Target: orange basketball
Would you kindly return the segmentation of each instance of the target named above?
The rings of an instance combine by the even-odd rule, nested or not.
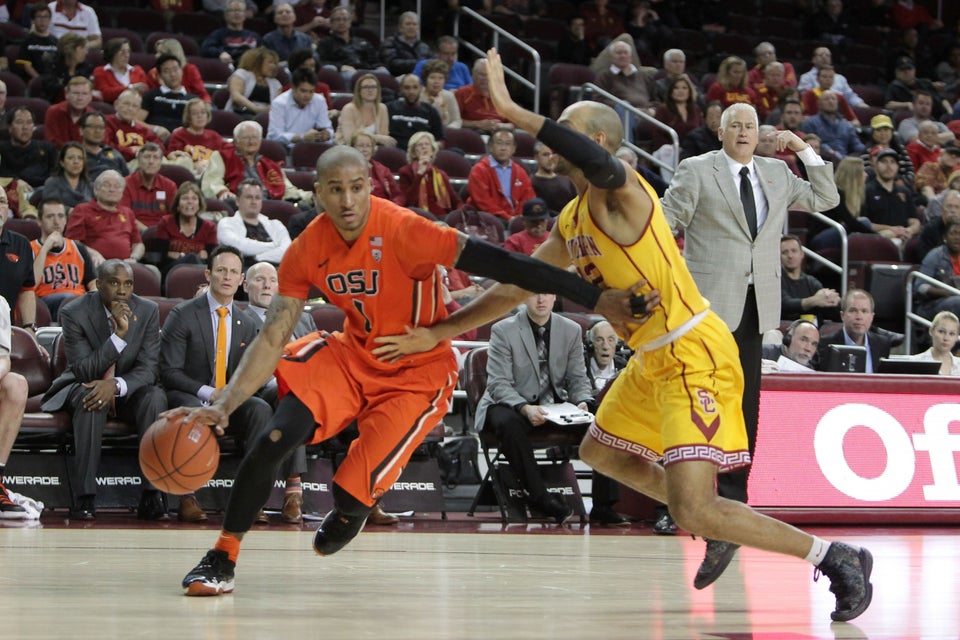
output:
[[[179,418],[159,419],[148,428],[141,441],[139,452],[140,467],[146,479],[161,491],[176,495],[188,494],[204,486],[214,474],[218,466],[220,450],[214,431],[210,426]]]

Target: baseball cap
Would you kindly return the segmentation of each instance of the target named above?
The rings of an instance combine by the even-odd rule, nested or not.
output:
[[[902,56],[896,59],[896,69],[899,70],[913,68],[915,68],[915,64],[912,58],[906,56]]]
[[[546,202],[540,198],[533,198],[526,201],[523,206],[522,213],[524,219],[532,221],[544,220],[549,218],[551,214]]]
[[[872,129],[887,128],[893,129],[893,123],[890,117],[882,114],[878,114],[871,118],[870,125]]]
[[[942,148],[942,152],[950,153],[951,155],[960,157],[960,147],[952,144]]]
[[[875,148],[875,154],[872,152],[877,161],[885,157],[892,157],[899,160],[899,154],[894,150],[888,147],[883,147],[878,150]]]

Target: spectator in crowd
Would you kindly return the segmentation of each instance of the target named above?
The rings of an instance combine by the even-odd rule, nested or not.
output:
[[[177,185],[169,178],[160,174],[160,170],[163,158],[163,150],[155,143],[145,143],[137,152],[138,168],[124,179],[126,183],[121,200],[121,205],[133,211],[138,229],[142,232],[148,227],[157,226],[168,212],[177,192]]]
[[[944,225],[945,231],[940,245],[929,252],[923,259],[920,269],[921,273],[955,289],[960,285],[960,275],[954,265],[960,263],[960,221],[950,219]],[[941,311],[948,311],[954,314],[960,313],[960,296],[952,291],[932,284],[924,280],[916,279],[913,284],[916,300],[916,313],[930,320]]]
[[[183,71],[180,60],[172,54],[164,54],[157,58],[156,67],[158,71],[161,84],[158,88],[147,91],[142,100],[142,108],[145,113],[144,121],[148,125],[158,127],[156,133],[164,142],[168,140],[171,132],[179,126],[182,120],[184,110],[189,101],[200,96],[188,92],[183,83]]]
[[[867,149],[861,156],[868,179],[873,177],[874,173],[872,159],[882,149],[889,148],[897,152],[899,168],[898,179],[905,185],[912,188],[915,180],[915,174],[912,163],[898,135],[895,135],[893,122],[889,116],[884,114],[879,114],[872,117],[870,123],[870,139],[867,144]]]
[[[36,329],[36,313],[35,282],[33,268],[33,255],[29,240],[24,236],[8,228],[5,224],[9,216],[9,203],[7,194],[0,189],[0,297],[4,298],[11,313],[15,310],[21,326],[35,333]]]
[[[873,230],[900,243],[904,243],[920,231],[920,222],[916,213],[914,193],[906,187],[895,182],[899,171],[897,153],[891,149],[883,149],[876,155],[874,165],[875,176],[866,182],[866,199],[861,213],[871,220]]]
[[[659,197],[662,197],[668,187],[668,183],[663,179],[659,173],[652,170],[644,164],[639,162],[639,157],[630,147],[622,146],[615,151],[615,156],[625,162],[638,173],[653,187]]]
[[[14,107],[7,115],[10,139],[0,142],[0,176],[25,180],[33,189],[40,188],[53,171],[56,165],[57,151],[55,146],[49,142],[33,139],[34,121],[32,111],[26,107]]]
[[[322,36],[328,34],[330,27],[330,15],[332,7],[324,0],[310,0],[295,3],[294,8],[296,19],[296,29],[307,34],[314,43]]]
[[[263,197],[274,200],[304,201],[311,204],[314,193],[299,189],[292,184],[277,162],[261,154],[260,149],[263,138],[262,126],[254,121],[243,121],[234,128],[233,145],[226,145],[211,155],[207,170],[203,173],[202,187],[205,197],[232,200],[236,199],[238,185],[254,172],[264,188]]]
[[[305,47],[293,50],[287,61],[287,73],[291,76],[300,68],[307,69],[316,75],[318,67],[312,48]],[[333,109],[332,99],[330,86],[326,83],[318,80],[315,86],[315,92],[322,95],[326,101],[330,117],[335,118],[340,112]],[[289,85],[284,85],[283,90],[290,89]]]
[[[855,233],[874,233],[870,219],[861,214],[866,198],[866,183],[862,160],[855,157],[846,157],[838,163],[835,178],[841,202],[835,207],[822,213],[842,225],[847,235]],[[808,227],[809,246],[816,252],[827,247],[841,249],[840,231],[812,217]]]
[[[681,144],[681,150],[680,159],[682,160],[720,149],[721,143],[718,134],[723,107],[719,101],[711,101],[705,106],[703,126],[689,132]]]
[[[208,127],[212,119],[212,108],[209,102],[196,98],[189,101],[185,107],[182,120],[182,126],[174,130],[167,142],[168,157],[171,161],[184,164],[198,177],[204,175],[213,153],[222,151],[226,144],[223,138],[219,133]]]
[[[110,259],[99,266],[96,288],[61,308],[59,317],[63,330],[67,367],[44,395],[42,411],[66,411],[70,413],[74,437],[75,455],[70,457],[75,469],[75,482],[71,483],[74,496],[70,517],[77,520],[93,520],[96,514],[97,472],[100,460],[103,431],[109,415],[135,426],[141,437],[167,405],[164,393],[157,384],[159,341],[159,311],[156,303],[134,294],[134,274],[131,266],[120,259]],[[144,481],[144,489],[138,509],[138,517],[149,520],[168,520],[165,500],[159,491]]]
[[[457,192],[452,186],[448,175],[441,169],[434,165],[434,160],[439,149],[439,145],[430,131],[419,131],[410,137],[407,147],[408,164],[399,169],[399,187],[405,201],[406,205],[426,210],[441,219],[461,204]],[[417,78],[411,73],[407,77]]]
[[[126,182],[118,172],[108,170],[102,173],[94,183],[94,197],[92,201],[79,204],[71,211],[66,230],[66,237],[85,243],[95,261],[114,258],[137,263],[143,256],[145,248],[132,211],[121,203]]]
[[[82,203],[89,202],[94,197],[93,184],[88,177],[87,166],[87,155],[83,147],[79,143],[69,142],[61,147],[53,173],[45,182],[43,186],[43,198],[56,199],[63,202],[70,210]]]
[[[26,379],[21,375],[12,371],[11,364],[11,329],[10,310],[5,300],[0,297],[0,520],[26,519],[27,515],[26,509],[12,501],[8,492],[3,483],[3,477],[10,453],[20,428],[28,395],[28,385]]]
[[[812,68],[800,76],[797,87],[801,92],[811,90],[818,86],[817,77],[818,70],[824,66],[832,66],[832,53],[828,47],[816,47],[812,55]],[[835,70],[834,81],[831,90],[843,96],[851,107],[866,106],[864,100],[852,90],[845,76]]]
[[[612,39],[626,31],[622,15],[614,8],[610,6],[608,0],[597,0],[592,3],[583,5],[580,10],[580,14],[585,23],[585,37],[591,50],[598,51],[607,46]]]
[[[458,60],[459,41],[452,36],[444,35],[437,39],[435,58],[447,64],[449,70],[447,78],[443,88],[452,91],[473,83],[470,71],[466,64]],[[427,79],[423,71],[426,60],[420,60],[414,68],[413,73],[418,74],[424,83]]]
[[[895,28],[902,30],[912,28],[925,28],[931,30],[937,30],[943,28],[943,23],[938,19],[933,18],[925,6],[912,0],[898,0],[892,4],[891,15]]]
[[[935,160],[924,160],[917,171],[914,186],[914,190],[928,203],[947,188],[950,176],[960,164],[960,148],[951,144],[941,149]],[[923,123],[922,130],[926,127],[926,133],[920,137],[927,137],[928,143],[932,142],[933,136],[930,123]],[[926,148],[926,144],[919,139],[907,146],[907,152],[911,153],[911,145],[924,146],[921,148]],[[918,156],[922,158],[922,150]]]
[[[65,101],[53,105],[46,111],[44,123],[44,135],[45,139],[60,148],[68,142],[79,142],[81,138],[79,128],[79,119],[86,112],[94,110],[89,106],[92,99],[92,83],[87,77],[73,76],[67,83],[65,91]]]
[[[244,28],[244,22],[246,18],[246,8],[243,0],[229,0],[226,5],[223,14],[225,26],[214,31],[203,41],[201,48],[202,56],[210,58],[218,58],[222,63],[230,65],[237,64],[244,53],[261,45],[261,38],[256,32]]]
[[[782,152],[778,148],[778,131],[774,126],[765,124],[758,127],[758,143],[755,151],[755,155],[778,159],[786,163],[792,172],[800,178],[804,177],[798,166],[794,155]]]
[[[402,206],[406,204],[406,198],[399,186],[390,169],[372,157],[376,148],[376,140],[373,134],[363,130],[358,130],[353,133],[350,144],[359,151],[367,161],[369,165],[372,195],[390,200]],[[291,228],[291,237],[296,238]]]
[[[85,246],[64,236],[67,219],[66,207],[58,200],[45,198],[40,204],[39,211],[40,238],[31,242],[36,299],[46,305],[54,322],[58,322],[59,310],[62,306],[87,292],[96,289],[96,266]]]
[[[936,166],[942,154],[943,150],[938,142],[937,123],[930,121],[925,121],[920,124],[918,137],[904,147],[917,173],[917,180],[914,187],[919,191],[923,184],[929,184],[922,180],[919,171],[922,166],[929,163]],[[943,184],[941,181],[941,189]]]
[[[104,52],[104,58],[106,64],[95,68],[93,73],[94,89],[95,93],[99,95],[98,99],[108,103],[113,103],[124,89],[133,89],[142,95],[148,89],[146,72],[139,66],[129,64],[131,49],[129,39],[122,37],[110,39],[107,43]]]
[[[818,69],[817,76],[818,86],[801,94],[804,113],[809,116],[819,113],[819,101],[822,94],[826,91],[830,91],[834,83],[835,71],[832,66],[823,66]],[[844,119],[851,123],[855,127],[859,127],[860,123],[855,113],[843,96],[835,92],[837,99],[838,110]]]
[[[93,7],[81,3],[77,0],[54,0],[47,5],[51,12],[51,24],[50,31],[55,37],[60,38],[69,33],[79,35],[84,38],[87,48],[91,50],[101,49],[102,44],[101,31],[98,17]]]
[[[895,66],[895,79],[887,85],[884,97],[884,108],[889,111],[910,111],[913,107],[914,96],[917,91],[924,91],[932,97],[931,112],[933,119],[938,120],[943,114],[952,112],[952,107],[948,101],[940,95],[935,86],[929,79],[917,77],[915,63],[911,58],[903,56],[896,59]]]
[[[53,104],[60,102],[64,99],[66,90],[69,83],[74,77],[80,77],[89,80],[93,73],[94,67],[86,61],[88,51],[85,39],[78,34],[67,33],[57,41],[57,54],[52,65],[42,76],[42,87],[43,97]]]
[[[911,109],[912,115],[901,120],[897,130],[900,139],[904,144],[908,144],[918,138],[920,125],[924,122],[933,122],[937,129],[937,142],[942,145],[946,145],[954,141],[955,135],[945,124],[932,118],[933,102],[933,96],[927,91],[920,89],[914,92]]]
[[[312,47],[312,39],[304,32],[295,30],[296,16],[292,5],[285,2],[274,6],[273,17],[277,28],[265,35],[262,42],[264,46],[276,52],[280,61],[287,61],[291,52],[299,48]]]
[[[932,207],[928,205],[926,212],[926,220],[923,224],[919,239],[919,246],[917,251],[921,261],[931,251],[942,244],[945,235],[946,223],[951,220],[960,221],[960,192],[954,187],[960,187],[960,170],[952,174],[951,187],[943,191],[931,204],[936,203],[939,207]]]
[[[943,59],[937,64],[935,72],[937,80],[942,83],[946,94],[956,96],[958,88],[960,88],[960,42],[956,41],[947,47],[947,52]]]
[[[158,134],[161,128],[156,125],[145,125],[137,119],[141,114],[142,97],[135,89],[125,89],[114,102],[115,113],[106,117],[106,124],[105,143],[117,149],[129,164],[135,158],[140,148],[148,142],[155,143],[163,150],[163,143]]]
[[[207,260],[206,276],[209,286],[206,292],[173,308],[164,324],[160,354],[160,381],[166,390],[169,406],[196,407],[214,400],[234,374],[244,353],[257,335],[257,324],[250,314],[237,306],[234,299],[244,277],[243,259],[236,247],[220,245],[211,251]],[[272,414],[270,404],[255,395],[243,402],[231,416],[229,427],[230,434],[239,438],[245,443],[261,432]],[[178,520],[186,522],[204,522],[207,518],[194,493],[180,497]],[[266,523],[266,516],[261,511],[256,521]]]
[[[851,27],[850,19],[843,6],[842,0],[826,0],[818,11],[812,15],[807,26],[807,38],[828,42],[835,46],[843,47],[850,37]]]
[[[669,49],[663,52],[663,68],[664,74],[655,80],[657,91],[656,96],[657,102],[665,102],[668,95],[669,95],[668,88],[672,81],[683,76],[687,76],[694,88],[694,99],[698,104],[702,104],[702,96],[696,82],[696,78],[688,72],[686,65],[686,56],[682,49]]]
[[[184,52],[182,44],[175,38],[158,39],[155,45],[157,59],[165,55],[172,55],[179,61],[182,72],[180,80],[185,92],[199,97],[206,102],[211,102],[211,97],[207,91],[198,67],[193,63],[188,61]],[[149,70],[147,83],[150,89],[159,89],[161,84],[158,69],[159,64],[155,64],[155,66]],[[172,131],[175,126],[169,128]]]
[[[504,127],[512,129],[512,125],[503,121],[496,111],[490,98],[489,89],[489,84],[486,59],[478,57],[473,67],[473,84],[461,87],[454,92],[461,114],[463,127],[475,129],[483,133],[491,133],[496,130]]]
[[[557,154],[542,142],[537,140],[534,147],[534,157],[537,163],[537,169],[531,177],[531,184],[537,197],[545,201],[549,210],[560,212],[576,195],[576,189],[572,181],[567,177],[556,173],[558,158]]]
[[[889,356],[891,347],[890,339],[871,330],[875,312],[875,307],[872,295],[861,289],[849,288],[842,299],[840,316],[842,324],[841,329],[831,334],[821,336],[818,352],[818,361],[821,368],[826,366],[828,359],[827,355],[829,346],[834,344],[866,347],[867,352],[866,365],[866,373],[873,373],[877,370],[880,360]]]
[[[760,120],[766,122],[779,107],[780,97],[786,87],[784,85],[784,78],[785,68],[782,62],[772,61],[765,66],[761,83],[757,85],[752,85],[756,95],[755,107],[757,108]]]
[[[839,111],[838,102],[838,94],[830,89],[821,93],[818,104],[820,109],[816,115],[808,116],[800,128],[806,133],[814,133],[818,135],[821,141],[821,150],[820,155],[825,159],[837,163],[849,154],[861,154],[865,148],[852,124],[844,119]]]
[[[522,213],[524,230],[513,233],[507,238],[504,244],[505,249],[530,256],[546,239],[552,214],[545,201],[540,198],[532,198],[524,203]]]
[[[523,203],[535,196],[528,173],[520,164],[512,159],[516,149],[514,134],[511,129],[503,128],[494,131],[490,138],[488,146],[489,153],[475,164],[471,170],[468,179],[470,194],[466,202],[482,211],[491,213],[506,221],[522,213]]]
[[[202,0],[202,6],[204,11],[220,16],[226,11],[229,4],[229,0]],[[246,18],[253,18],[258,9],[257,4],[252,0],[244,0],[244,14]]]
[[[432,53],[428,45],[419,38],[420,19],[414,11],[406,11],[400,14],[398,22],[398,30],[394,35],[384,40],[380,47],[379,58],[386,66],[391,75],[397,76],[412,73],[418,61],[431,58]]]
[[[423,74],[425,78],[420,98],[421,103],[432,106],[439,112],[443,128],[460,128],[463,124],[457,101],[453,92],[443,88],[446,83],[449,73],[449,69],[445,62],[438,60],[430,60],[424,65]]]
[[[765,82],[765,73],[769,64],[773,62],[780,62],[783,68],[783,72],[782,87],[796,87],[798,82],[795,70],[791,62],[778,61],[775,48],[772,43],[764,41],[758,44],[754,49],[754,54],[756,62],[755,66],[751,68],[748,74],[748,84],[757,91]]]
[[[932,346],[924,352],[912,356],[913,359],[925,361],[936,361],[941,362],[940,375],[960,376],[960,358],[953,355],[960,333],[960,320],[957,315],[949,311],[941,311],[934,316],[929,330]]]
[[[58,40],[50,31],[52,10],[45,4],[34,4],[31,10],[31,28],[27,35],[20,44],[14,68],[21,77],[28,81],[53,71],[53,61],[57,58],[58,48]]]
[[[240,58],[237,70],[230,76],[228,83],[230,96],[224,108],[246,117],[252,118],[259,114],[269,112],[271,103],[280,94],[281,84],[276,77],[279,66],[279,58],[275,52],[265,47],[258,47],[247,51]]]
[[[122,154],[116,149],[103,143],[106,130],[106,117],[98,111],[90,111],[83,114],[78,122],[81,135],[81,144],[86,155],[87,179],[93,180],[108,168],[116,171],[126,178],[130,171]]]
[[[652,77],[633,64],[633,48],[627,41],[617,39],[607,47],[611,64],[597,73],[596,84],[606,91],[651,115],[655,114],[656,87]],[[628,132],[632,131],[635,118],[631,113],[626,130]],[[611,105],[622,115],[624,111],[617,105]]]
[[[217,244],[217,228],[214,223],[201,217],[205,210],[205,200],[199,187],[193,182],[185,182],[176,190],[169,212],[158,223],[155,237],[163,247],[164,258],[161,263],[162,270],[165,274],[173,265],[182,263],[205,264],[210,253]]]
[[[330,34],[317,42],[317,55],[324,64],[332,66],[342,73],[347,74],[360,70],[386,70],[373,44],[366,39],[350,34],[351,18],[351,12],[347,7],[339,6],[332,10],[330,16]]]
[[[626,31],[633,39],[638,50],[653,56],[666,47],[662,46],[673,39],[673,33],[668,24],[653,7],[653,0],[636,0],[629,6],[626,27]],[[658,6],[664,5],[658,2]]]
[[[421,102],[421,86],[419,77],[412,73],[404,76],[401,81],[401,96],[387,105],[389,121],[389,133],[396,141],[397,147],[406,148],[411,136],[418,132],[430,132],[437,143],[442,144],[444,139],[442,122],[439,111],[431,105]]]
[[[586,411],[593,397],[584,362],[580,327],[575,322],[551,312],[556,298],[553,294],[533,294],[527,299],[525,308],[492,326],[487,367],[487,387],[476,409],[476,423],[481,429],[493,431],[498,443],[498,449],[507,459],[525,494],[527,503],[562,525],[574,512],[561,498],[547,491],[537,466],[528,434],[546,423],[546,416],[540,405],[568,401]],[[538,359],[531,359],[531,354],[537,354]]]
[[[786,330],[780,344],[767,344],[763,346],[762,355],[764,360],[776,363],[775,371],[797,373],[813,372],[814,361],[820,340],[820,334],[817,325],[805,319],[797,319]]]
[[[778,130],[789,130],[801,137],[803,132],[799,129],[806,117],[804,113],[799,92],[794,88],[790,88],[783,91],[778,99],[778,106],[768,116],[766,120],[766,124],[771,124],[777,127]]]
[[[557,58],[559,62],[585,66],[589,66],[595,54],[594,50],[589,46],[585,37],[585,21],[580,15],[572,15],[568,20],[567,28],[557,44]]]
[[[316,76],[307,69],[299,69],[293,75],[290,89],[279,95],[270,105],[270,114],[267,138],[278,141],[288,147],[298,142],[333,142],[334,132],[326,102],[323,96],[315,92]]]
[[[342,107],[335,136],[336,143],[344,144],[349,143],[355,131],[362,130],[373,135],[378,145],[391,146],[396,146],[396,141],[389,133],[389,115],[387,106],[381,101],[381,87],[379,79],[372,73],[367,73],[360,76],[354,83],[353,100]]]
[[[744,60],[736,56],[729,56],[720,63],[715,82],[711,84],[707,91],[706,96],[707,101],[719,101],[724,109],[732,104],[739,103],[753,104],[756,100],[756,95],[754,91],[749,85],[747,79],[747,68]]]
[[[836,290],[824,287],[818,279],[803,271],[804,257],[801,240],[796,235],[786,235],[781,238],[780,249],[782,275],[781,282],[781,310],[780,317],[782,321],[794,321],[801,318],[822,323],[824,314],[830,309],[834,309],[839,305],[840,297]]]
[[[656,107],[655,119],[675,130],[677,134],[681,145],[688,134],[703,125],[703,116],[695,101],[696,93],[691,80],[687,76],[683,75],[670,81],[667,88],[666,96],[661,104]],[[654,127],[652,148],[655,152],[664,145],[672,145],[672,141],[664,130]]]
[[[217,224],[217,239],[220,244],[235,247],[241,252],[246,268],[257,262],[279,263],[291,242],[288,232],[283,222],[269,218],[261,213],[263,200],[263,189],[259,181],[247,179],[241,182],[237,188],[237,210],[235,215],[222,218]]]
[[[922,39],[916,29],[911,28],[900,32],[896,42],[892,42],[890,47],[886,51],[889,62],[886,77],[892,77],[896,74],[894,66],[900,57],[909,57],[916,66],[919,76],[925,78],[933,78],[936,59],[940,54],[939,49],[935,55],[932,47],[928,44],[927,39]]]

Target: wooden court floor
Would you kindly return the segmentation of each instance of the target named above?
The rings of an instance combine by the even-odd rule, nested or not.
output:
[[[448,521],[412,519],[395,528],[370,527],[335,557],[319,558],[311,551],[312,526],[258,530],[247,536],[239,561],[236,593],[220,598],[188,598],[180,595],[179,582],[216,538],[216,525],[193,529],[175,524],[148,528],[122,528],[102,518],[91,528],[45,522],[40,527],[0,528],[0,638],[144,638],[224,640],[291,638],[486,639],[590,638],[776,640],[863,638],[878,639],[957,639],[960,635],[960,541],[952,529],[816,529],[818,534],[869,546],[876,559],[872,608],[852,623],[830,623],[833,600],[825,577],[815,584],[808,564],[758,551],[743,550],[722,578],[708,590],[695,591],[690,583],[703,551],[703,542],[686,536],[658,538],[639,525],[624,531],[594,531],[578,525],[562,529],[544,525],[503,526],[488,520]]]

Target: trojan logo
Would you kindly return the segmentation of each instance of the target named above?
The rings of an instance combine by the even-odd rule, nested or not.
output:
[[[709,414],[716,413],[716,404],[712,394],[708,391],[704,389],[698,389],[697,392],[698,400],[704,413]]]
[[[139,133],[120,130],[116,132],[118,144],[122,147],[137,147],[145,145],[145,138]]]
[[[708,425],[705,420],[695,409],[691,409],[691,419],[693,423],[701,432],[704,436],[707,442],[711,441],[720,426],[720,416],[716,415]],[[710,392],[704,389],[697,389],[697,398],[703,414],[708,416],[717,413],[716,404],[714,397]]]

